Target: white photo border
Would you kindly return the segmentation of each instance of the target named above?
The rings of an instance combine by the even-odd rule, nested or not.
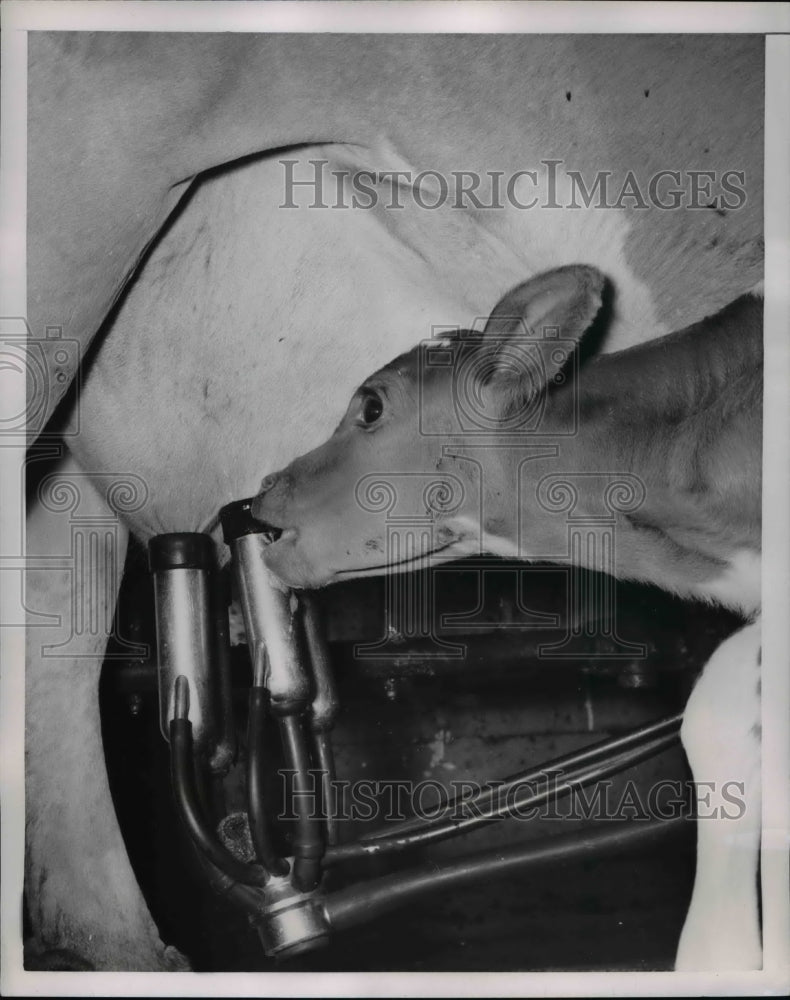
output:
[[[764,826],[762,867],[765,968],[761,972],[719,975],[668,973],[577,973],[350,974],[260,973],[250,974],[142,973],[35,973],[22,969],[21,912],[23,838],[24,628],[0,628],[3,667],[0,706],[3,826],[2,849],[2,991],[5,995],[110,996],[142,995],[293,996],[656,996],[784,994],[790,987],[790,895],[787,890],[790,802],[776,791],[790,787],[790,613],[790,443],[787,431],[790,414],[790,300],[790,120],[790,4],[785,3],[405,2],[190,2],[7,2],[2,6],[2,114],[0,316],[25,316],[26,76],[26,34],[27,30],[310,32],[349,32],[762,33],[766,37],[764,498],[763,763],[765,787],[775,791],[762,797]],[[0,449],[0,559],[12,566],[21,558],[24,497],[20,489],[24,448],[4,447]],[[3,406],[24,402],[24,378],[0,371]],[[0,590],[0,621],[12,621],[20,595]]]

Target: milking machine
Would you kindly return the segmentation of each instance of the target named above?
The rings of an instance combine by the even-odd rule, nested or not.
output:
[[[210,786],[227,772],[235,754],[235,726],[232,714],[226,603],[221,597],[214,542],[207,534],[187,533],[159,535],[148,544],[155,591],[161,733],[170,743],[172,784],[176,809],[211,886],[250,916],[267,955],[281,960],[327,944],[332,933],[356,926],[430,893],[592,853],[615,853],[653,838],[680,820],[621,822],[544,841],[485,850],[464,858],[418,866],[332,890],[326,888],[327,871],[359,858],[388,856],[464,834],[496,820],[548,804],[665,750],[678,739],[681,714],[567,755],[472,794],[445,798],[428,816],[417,816],[347,843],[340,843],[333,793],[335,779],[331,735],[338,707],[327,641],[317,602],[310,593],[287,591],[267,570],[262,555],[278,533],[252,517],[250,499],[225,506],[220,517],[245,624],[252,668],[247,721],[246,812],[234,837],[228,833],[232,817],[215,815]],[[276,849],[273,834],[274,809],[266,796],[266,777],[274,772],[265,737],[269,727],[277,730],[290,783],[288,815],[295,817],[295,830],[287,856]],[[312,788],[320,788],[319,809]]]

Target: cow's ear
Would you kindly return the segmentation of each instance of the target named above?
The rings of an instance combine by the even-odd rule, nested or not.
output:
[[[592,323],[601,306],[605,278],[597,269],[584,265],[572,265],[559,268],[537,275],[506,293],[491,313],[484,330],[483,348],[488,357],[488,376],[491,381],[512,381],[519,377],[519,359],[526,360],[525,352],[532,355],[538,348],[542,361],[540,379],[544,384],[554,377],[567,359],[569,342],[577,343]],[[534,367],[530,379],[534,390]]]

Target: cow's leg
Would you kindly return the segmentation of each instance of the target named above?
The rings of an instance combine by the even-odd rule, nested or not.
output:
[[[751,624],[730,637],[713,655],[691,695],[684,717],[681,736],[697,788],[697,867],[691,903],[679,944],[676,967],[685,970],[758,969],[762,963],[757,879],[761,823],[760,724],[759,668],[760,650],[760,625]]]
[[[101,496],[68,457],[57,470],[76,492],[80,522],[35,500],[29,505],[27,554],[40,566],[28,570],[26,584],[28,615],[26,689],[26,894],[35,939],[27,953],[27,966],[129,970],[159,970],[186,967],[177,950],[163,946],[132,872],[112,804],[102,746],[98,694],[99,677],[107,635],[94,623],[106,621],[115,601],[127,540],[126,530],[115,520]],[[91,536],[85,551],[91,564],[80,570],[74,540],[80,533]],[[72,627],[74,601],[81,591],[94,606],[83,607],[77,630]],[[60,627],[42,626],[41,613],[60,617]],[[112,538],[116,553],[114,561],[101,543]],[[54,655],[52,647],[67,641],[67,655]],[[113,529],[89,532],[89,525],[103,522]],[[90,586],[82,589],[79,573],[91,573]]]

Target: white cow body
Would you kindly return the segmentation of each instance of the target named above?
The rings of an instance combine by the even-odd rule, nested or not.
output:
[[[121,169],[135,180],[130,195],[102,191],[102,214],[88,243],[76,242],[72,261],[49,261],[44,221],[31,249],[32,326],[68,316],[64,333],[97,325],[176,193],[175,184],[224,159],[286,143],[324,139],[355,144],[316,146],[289,153],[306,177],[310,158],[383,169],[540,169],[540,161],[555,156],[580,169],[633,169],[643,177],[660,168],[747,169],[749,200],[739,213],[581,209],[519,210],[283,210],[283,153],[266,157],[203,183],[181,218],[155,249],[88,367],[78,402],[81,433],[69,439],[62,475],[134,475],[144,482],[148,497],[124,521],[142,540],[164,531],[213,530],[222,504],[255,493],[262,475],[317,445],[337,423],[354,388],[370,373],[441,326],[467,326],[487,313],[504,290],[538,269],[590,260],[613,280],[615,302],[607,349],[654,337],[722,306],[761,278],[759,176],[751,105],[761,94],[756,47],[710,38],[720,66],[675,40],[643,41],[626,66],[617,61],[618,41],[524,41],[457,40],[441,49],[427,39],[408,45],[388,43],[387,60],[344,41],[359,58],[353,73],[335,42],[295,57],[286,38],[276,59],[270,38],[251,53],[266,63],[267,98],[292,105],[285,117],[278,103],[277,127],[244,144],[240,122],[267,122],[232,54],[221,98],[204,96],[210,159],[199,156],[202,120],[162,186],[154,152],[144,152],[144,170],[135,174],[133,154]],[[102,773],[86,796],[84,775],[101,771],[101,735],[95,694],[103,637],[86,638],[82,654],[43,658],[40,647],[57,639],[32,616],[28,635],[28,891],[35,934],[42,948],[71,950],[98,968],[173,968],[179,959],[163,948],[128,867]],[[46,568],[28,572],[28,606],[70,620],[73,584]],[[68,551],[57,512],[34,502],[30,510],[31,551]],[[385,65],[388,82],[374,93],[388,105],[378,116],[366,82]],[[299,91],[291,58],[325,89]],[[122,550],[99,581],[112,594]],[[83,500],[99,516],[107,500],[87,489]],[[232,138],[223,146],[219,105],[226,108]],[[414,111],[414,94],[432,95],[422,118]],[[76,697],[81,711],[62,715],[63,700]],[[454,86],[478,74],[460,97]],[[131,149],[140,125],[128,125]],[[94,270],[82,273],[82,257],[89,257]],[[79,275],[70,294],[68,268]],[[650,113],[667,125],[661,136]],[[139,212],[129,206],[142,189]]]

